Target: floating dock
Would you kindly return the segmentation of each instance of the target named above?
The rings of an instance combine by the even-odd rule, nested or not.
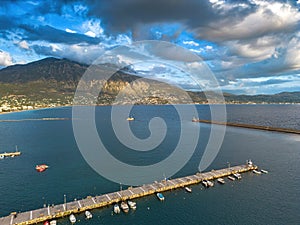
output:
[[[231,175],[235,173],[243,173],[257,169],[257,166],[248,164],[246,165],[241,165],[203,173],[196,173],[196,174],[184,177],[172,179],[167,179],[162,181],[136,187],[129,187],[128,189],[93,197],[89,196],[81,200],[76,200],[66,203],[47,207],[26,212],[17,213],[15,212],[8,216],[0,218],[0,225],[25,225],[34,224],[45,221],[65,217],[71,214],[75,214],[90,210],[107,206],[123,201],[142,197],[160,192],[168,191],[173,189],[180,188],[190,185],[199,183],[203,180],[212,180]]]
[[[21,154],[21,152],[17,151],[16,152],[12,152],[6,153],[7,152],[3,153],[0,153],[0,157],[11,157],[20,156]]]

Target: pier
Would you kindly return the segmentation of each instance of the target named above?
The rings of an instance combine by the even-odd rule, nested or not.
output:
[[[3,153],[0,153],[0,158],[1,158],[4,157],[2,158],[7,157],[11,157],[20,156],[21,154],[21,152],[17,151],[16,152],[12,152],[6,153],[7,152]]]
[[[0,218],[0,225],[25,225],[34,224],[48,220],[57,219],[68,216],[71,214],[78,214],[86,211],[111,205],[122,201],[134,199],[154,194],[158,192],[163,192],[199,183],[204,180],[212,180],[231,175],[235,173],[243,173],[257,169],[257,166],[252,164],[244,164],[246,165],[235,166],[217,170],[213,170],[209,172],[199,173],[184,177],[172,179],[166,179],[162,181],[135,187],[129,187],[128,189],[105,194],[98,196],[89,196],[83,199],[57,205],[47,207],[25,212],[17,213],[16,212],[12,213],[8,216]]]
[[[237,127],[244,128],[261,130],[278,132],[285,133],[300,134],[300,130],[293,129],[287,128],[273,127],[256,125],[239,123],[228,122],[224,122],[207,120],[197,119],[193,119],[192,122],[196,122],[203,123],[220,125],[227,126]]]

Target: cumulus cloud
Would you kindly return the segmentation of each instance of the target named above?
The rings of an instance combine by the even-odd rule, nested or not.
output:
[[[21,40],[18,44],[19,47],[23,49],[28,50],[30,49],[28,44],[24,39],[22,42]]]
[[[13,60],[10,54],[7,52],[0,50],[0,66],[9,66],[13,64]]]

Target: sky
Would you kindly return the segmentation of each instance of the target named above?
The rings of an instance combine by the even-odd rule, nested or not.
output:
[[[23,64],[49,57],[65,58],[79,62],[89,64],[107,51],[122,45],[129,45],[137,41],[150,40],[166,41],[187,49],[202,58],[209,67],[217,79],[223,91],[238,94],[270,94],[288,91],[300,91],[300,0],[186,0],[182,1],[170,0],[70,0],[46,0],[42,1],[32,0],[2,0],[0,7],[0,68],[18,64]],[[162,65],[146,67],[141,71],[152,70],[160,77],[173,72],[182,83],[185,77],[180,77],[180,72],[170,69],[165,69]],[[147,54],[143,48],[143,54]]]

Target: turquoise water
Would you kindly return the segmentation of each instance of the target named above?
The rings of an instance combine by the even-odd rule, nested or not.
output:
[[[112,206],[106,208],[93,210],[94,219],[86,221],[83,214],[76,217],[80,220],[77,224],[137,224],[141,225],[162,224],[299,224],[300,169],[299,165],[300,153],[300,135],[295,135],[228,127],[226,133],[225,139],[218,155],[208,170],[226,167],[228,162],[234,165],[243,163],[250,158],[263,169],[269,170],[269,174],[260,176],[252,173],[244,174],[242,180],[233,182],[227,181],[225,185],[216,184],[213,188],[205,189],[200,185],[193,186],[193,193],[188,193],[183,190],[176,190],[164,193],[165,201],[160,203],[155,195],[137,199],[137,211],[131,211],[127,214],[112,215]],[[89,195],[93,195],[115,191],[119,189],[119,184],[111,182],[100,176],[89,167],[80,154],[73,136],[71,120],[62,121],[42,121],[0,122],[0,152],[14,150],[16,144],[22,152],[22,156],[11,159],[0,160],[0,216],[4,216],[13,211],[25,211],[41,207],[45,204],[55,204],[62,203],[64,194],[68,195],[67,200],[79,199]],[[168,134],[160,149],[148,153],[144,155],[135,155],[126,148],[123,152],[120,143],[116,142],[111,129],[107,125],[110,107],[97,107],[97,122],[100,135],[104,135],[106,144],[113,149],[112,153],[125,162],[140,165],[158,162],[167,156],[175,145],[179,134],[178,121],[178,116],[171,106],[139,106],[134,109],[135,120],[131,127],[136,136],[143,138],[150,134],[147,126],[148,118],[159,115],[165,119],[168,126]],[[247,117],[252,115],[251,122],[263,125],[266,110],[274,112],[285,112],[285,116],[280,116],[276,113],[269,115],[267,123],[284,125],[284,121],[291,121],[286,125],[297,127],[299,106],[277,106],[249,107],[247,106],[229,106],[228,111],[230,121],[236,115],[235,120],[248,122]],[[54,109],[41,110],[2,115],[0,119],[21,119],[51,117],[71,118],[71,108]],[[210,130],[210,126],[206,124],[201,124],[200,142],[192,158],[185,167],[174,176],[175,177],[196,173]],[[44,173],[37,173],[34,168],[38,163],[47,163],[51,167]],[[206,106],[198,106],[199,114],[204,118],[209,116],[209,112]],[[60,219],[57,224],[70,224],[67,219]],[[192,127],[200,124],[184,121]]]

